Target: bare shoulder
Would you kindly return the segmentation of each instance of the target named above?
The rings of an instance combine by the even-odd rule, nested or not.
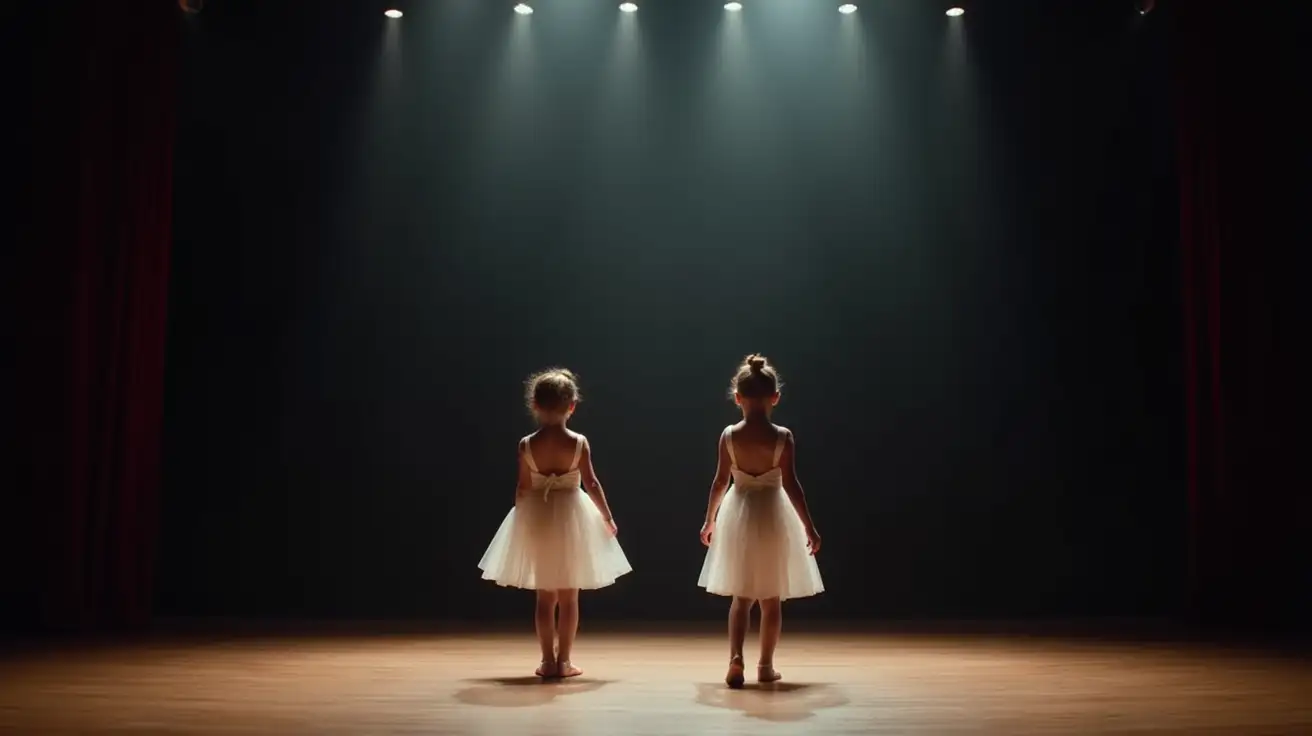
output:
[[[727,444],[744,426],[744,422],[740,422],[731,424],[722,429],[717,439],[717,444],[722,446]]]
[[[794,436],[792,430],[781,425],[775,425],[775,428],[779,435],[779,436],[783,437],[786,442],[794,442]]]
[[[588,441],[587,437],[582,433],[567,429],[566,431],[569,437],[570,437],[577,442],[582,444],[586,449]]]

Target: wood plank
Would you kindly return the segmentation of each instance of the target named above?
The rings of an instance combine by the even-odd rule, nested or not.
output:
[[[538,657],[531,634],[445,634],[298,636],[174,641],[25,653],[0,661],[0,732],[29,734],[171,733],[176,734],[435,734],[574,736],[791,733],[826,734],[1069,734],[1073,733],[1312,734],[1312,666],[1301,660],[1182,644],[1110,643],[1081,639],[872,634],[790,634],[786,632],[775,663],[785,676],[783,683],[729,692],[721,683],[726,646],[721,637],[694,633],[582,634],[574,659],[586,674],[577,680],[543,684],[530,675]]]

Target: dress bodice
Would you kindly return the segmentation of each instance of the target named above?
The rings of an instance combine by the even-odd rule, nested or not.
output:
[[[732,437],[731,428],[726,428],[725,433],[726,446],[731,462],[731,472],[734,486],[743,491],[759,489],[776,489],[782,487],[782,470],[779,465],[784,443],[784,436],[782,432],[778,436],[773,456],[772,468],[764,473],[755,475],[742,470],[737,466]]]
[[[580,436],[576,443],[576,447],[570,469],[564,473],[556,474],[544,474],[540,472],[532,453],[531,447],[528,441],[524,442],[523,454],[529,467],[533,494],[540,495],[545,499],[553,490],[578,490],[581,486],[581,472],[578,467],[583,447],[586,439]]]

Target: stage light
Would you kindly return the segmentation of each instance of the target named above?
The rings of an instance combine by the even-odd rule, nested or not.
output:
[[[523,15],[528,15],[534,12],[532,8],[529,5],[521,3],[514,7],[514,12]]]
[[[395,9],[389,9],[384,12],[385,16],[389,18],[396,19],[403,17],[402,11]]]
[[[631,2],[625,2],[618,7],[623,12],[628,13],[632,13],[638,11],[638,6]]]
[[[845,4],[839,7],[839,12],[843,14],[851,14],[857,11],[857,6],[852,4]]]
[[[960,7],[953,7],[946,11],[946,15],[950,17],[958,17],[964,15],[964,9]]]
[[[728,2],[724,7],[725,10],[733,12],[739,11],[742,9],[742,5],[737,2]]]

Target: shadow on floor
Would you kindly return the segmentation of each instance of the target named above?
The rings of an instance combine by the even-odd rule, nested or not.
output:
[[[473,684],[455,693],[455,699],[466,704],[493,707],[531,707],[547,704],[560,697],[596,691],[613,681],[589,678],[584,676],[567,680],[553,679],[544,679],[534,676],[520,676],[474,679],[465,681]]]
[[[843,706],[850,702],[834,685],[823,683],[780,682],[768,684],[747,683],[742,689],[734,690],[721,683],[698,683],[696,703],[706,706],[741,711],[748,717],[777,722],[795,722],[811,718],[819,710]]]

